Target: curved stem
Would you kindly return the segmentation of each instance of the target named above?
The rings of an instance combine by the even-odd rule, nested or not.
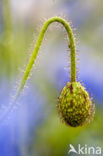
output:
[[[18,96],[24,87],[25,84],[27,80],[33,65],[35,61],[39,50],[43,39],[45,33],[48,27],[51,23],[56,22],[61,23],[65,28],[68,35],[69,43],[68,42],[68,46],[70,49],[71,53],[70,57],[71,55],[71,82],[75,82],[76,80],[76,69],[75,54],[75,43],[74,38],[71,27],[70,26],[68,22],[63,19],[59,17],[53,17],[49,19],[44,23],[44,24],[41,30],[37,41],[35,45],[35,48],[33,52],[29,62],[25,71],[23,77],[21,81],[20,86],[18,90],[17,95]]]

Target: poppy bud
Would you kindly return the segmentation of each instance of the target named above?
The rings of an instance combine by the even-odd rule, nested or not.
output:
[[[58,107],[60,115],[64,122],[69,125],[73,127],[75,127],[83,125],[86,123],[88,123],[93,116],[94,114],[94,105],[91,100],[89,96],[87,91],[85,89],[81,84],[80,82],[69,82],[71,83],[67,83],[67,84],[63,89],[59,98],[59,102]]]

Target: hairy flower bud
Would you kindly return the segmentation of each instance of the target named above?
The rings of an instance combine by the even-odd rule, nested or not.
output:
[[[89,96],[87,91],[85,89],[81,84],[80,82],[69,82],[71,83],[67,83],[67,84],[63,89],[59,98],[59,102],[58,106],[59,112],[64,122],[69,125],[73,127],[75,127],[83,125],[86,123],[88,123],[93,116],[94,114],[94,105],[93,105],[91,100]]]

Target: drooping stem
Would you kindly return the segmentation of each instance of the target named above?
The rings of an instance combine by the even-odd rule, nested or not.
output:
[[[41,30],[37,41],[35,45],[35,47],[29,62],[25,71],[19,87],[18,91],[16,96],[18,96],[24,87],[25,84],[27,80],[33,65],[35,61],[39,50],[44,36],[46,31],[48,27],[51,23],[56,22],[60,23],[65,27],[68,37],[68,47],[70,48],[71,54],[70,53],[71,59],[71,82],[75,82],[76,80],[76,68],[75,53],[76,49],[75,51],[75,43],[74,38],[71,27],[70,27],[69,23],[65,20],[59,17],[53,17],[49,19],[44,23],[44,24]]]

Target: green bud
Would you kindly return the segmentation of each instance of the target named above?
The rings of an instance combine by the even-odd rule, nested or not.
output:
[[[81,84],[80,82],[69,82],[71,83],[67,83],[67,84],[63,89],[59,98],[59,102],[58,107],[60,115],[65,123],[73,127],[81,126],[84,125],[84,124],[89,122],[93,117],[95,110],[94,112],[95,108],[94,110],[94,105],[91,100],[89,96],[87,91],[85,89]]]

